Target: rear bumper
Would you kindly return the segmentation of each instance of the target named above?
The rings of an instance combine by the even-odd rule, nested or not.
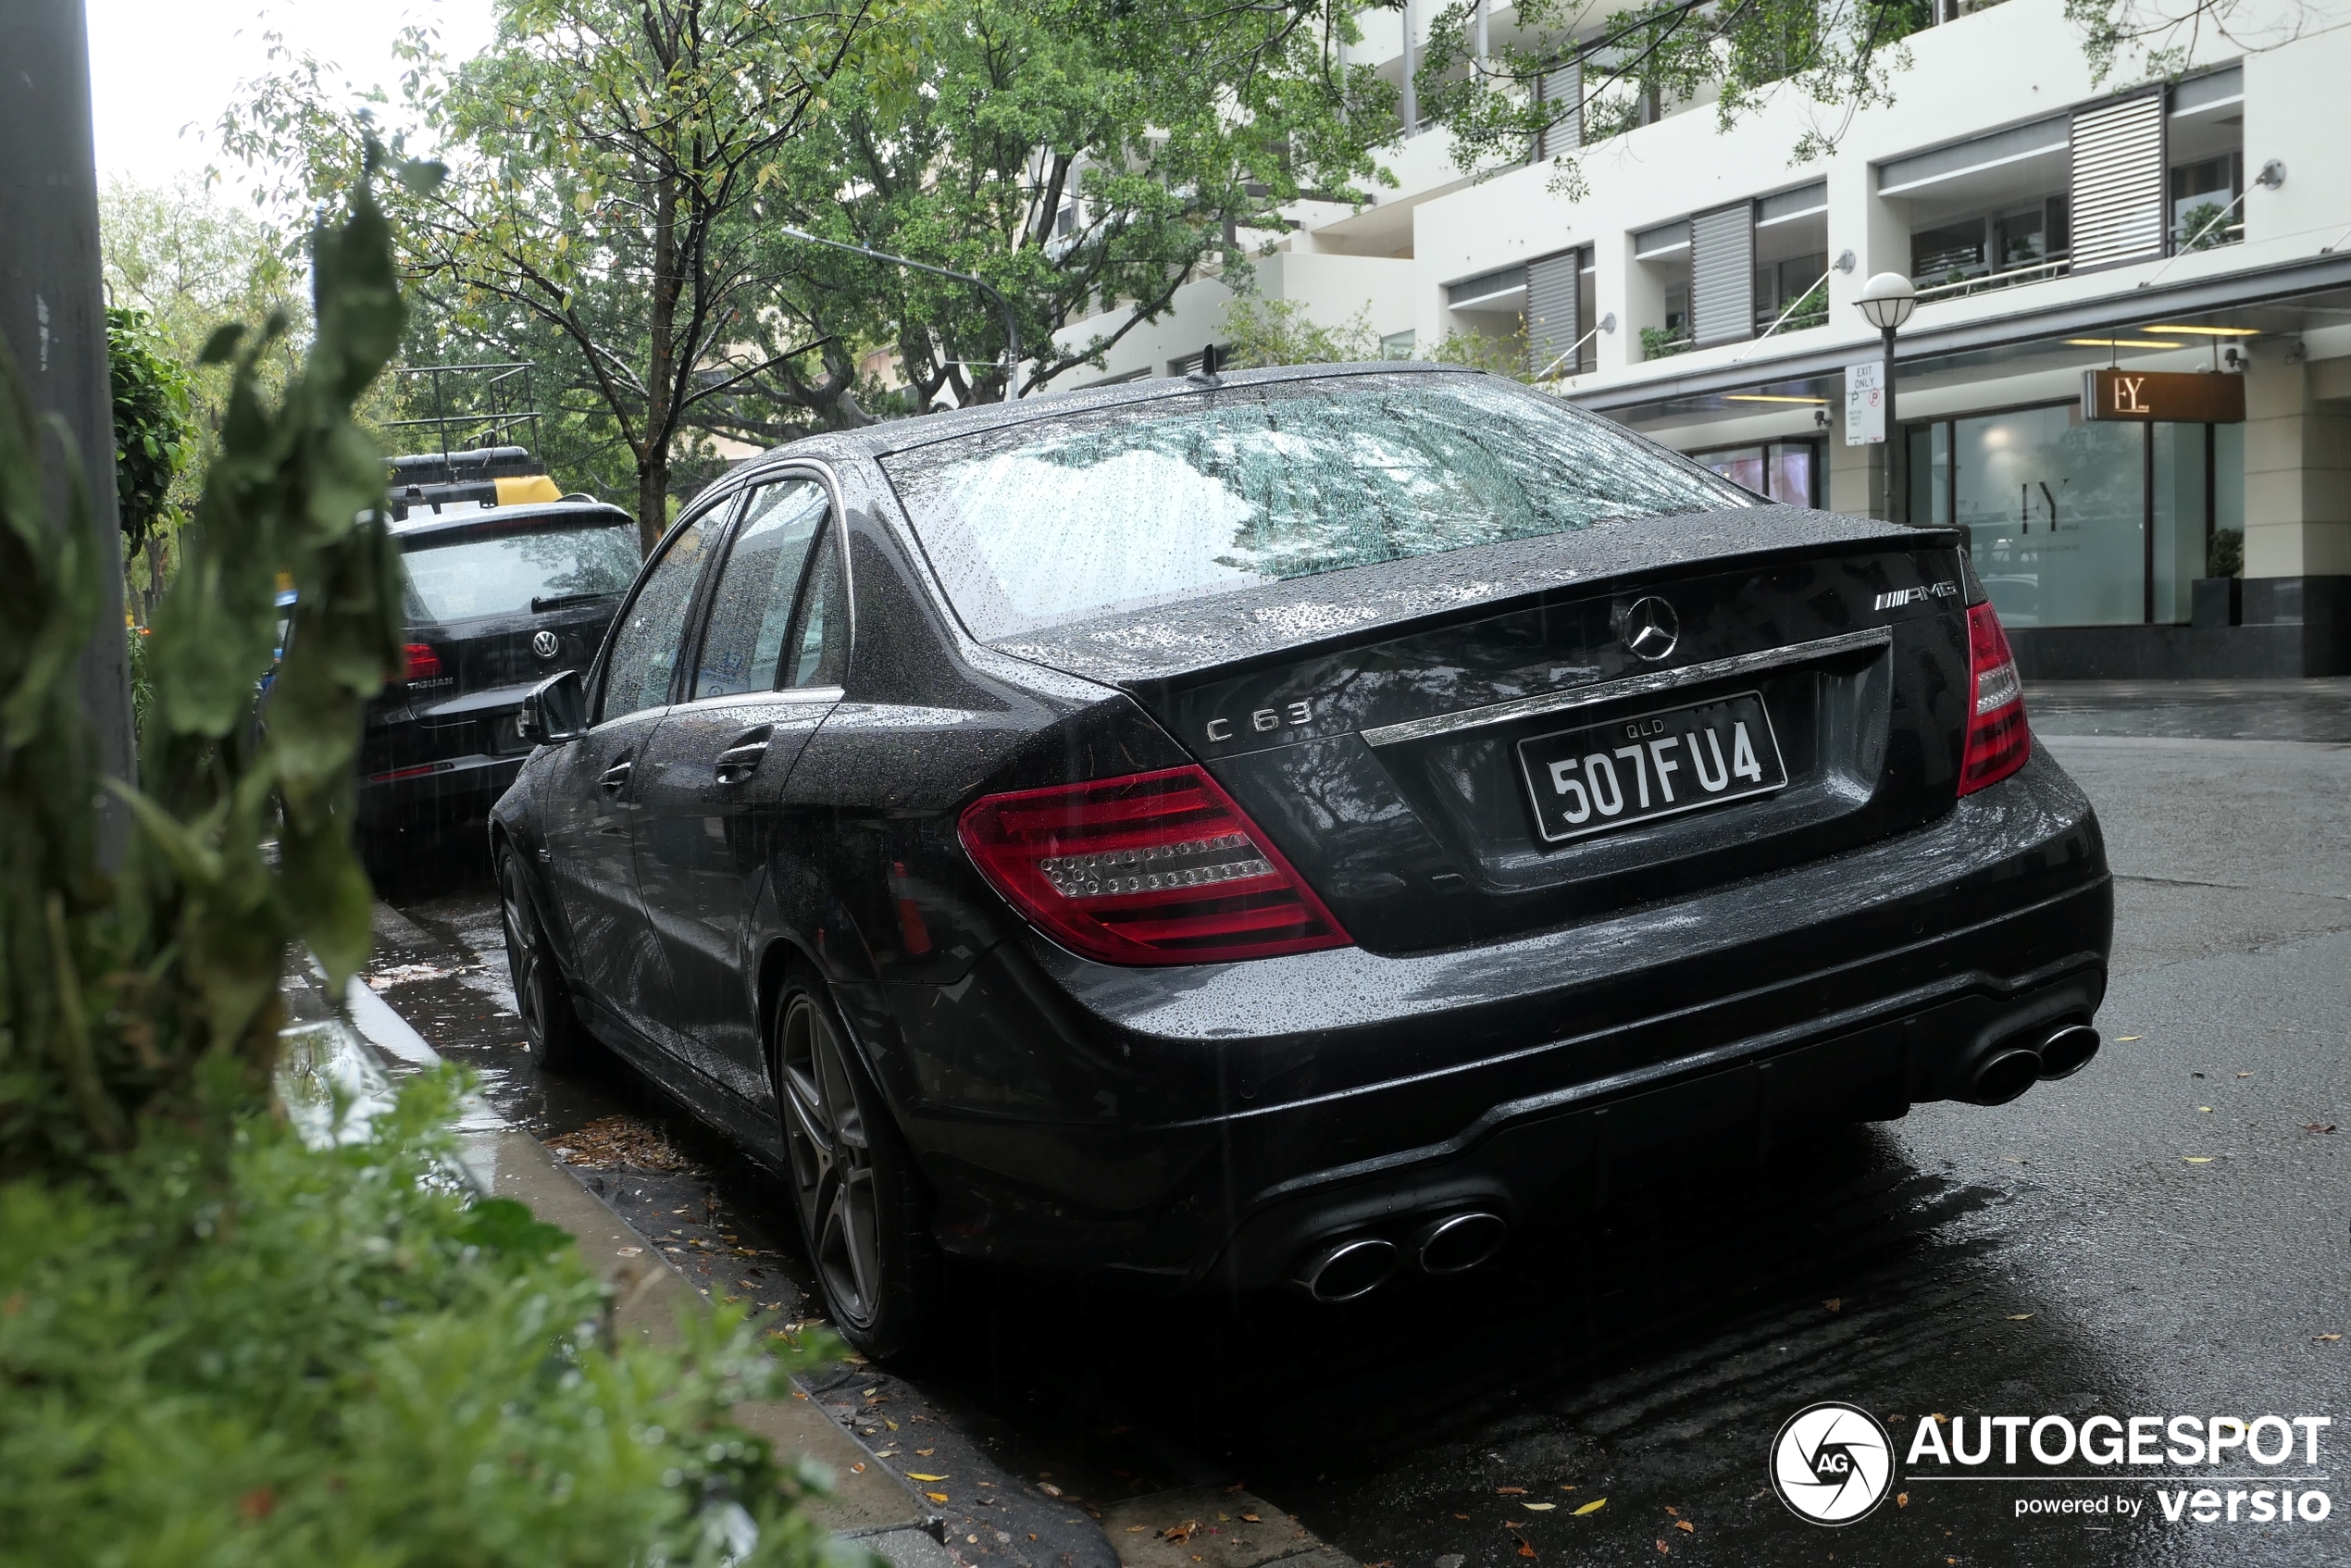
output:
[[[1825,1122],[1898,1116],[1914,1101],[1957,1096],[1978,1053],[2017,1032],[2089,1017],[2104,994],[2112,895],[2094,814],[2061,769],[2039,753],[2026,769],[1925,828],[1796,870],[1505,943],[1394,959],[1350,949],[1254,963],[1151,971],[1087,964],[1036,939],[1002,944],[957,986],[842,986],[841,1002],[873,1054],[939,1197],[938,1233],[951,1251],[1040,1265],[1107,1269],[1176,1284],[1268,1284],[1316,1237],[1470,1204],[1522,1221],[1693,1139],[1759,1148]]]
[[[527,757],[475,755],[437,759],[399,770],[390,778],[362,778],[358,790],[358,825],[363,829],[379,830],[487,819],[491,808],[518,775]]]

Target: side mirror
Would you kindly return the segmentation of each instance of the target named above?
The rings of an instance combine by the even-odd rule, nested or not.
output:
[[[584,686],[578,670],[565,670],[544,679],[526,695],[516,718],[518,738],[531,744],[561,744],[583,735],[587,727]]]

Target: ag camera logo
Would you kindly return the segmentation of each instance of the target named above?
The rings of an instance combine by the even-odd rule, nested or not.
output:
[[[1856,1522],[1872,1512],[1891,1490],[1895,1471],[1893,1442],[1885,1426],[1867,1412],[1840,1401],[1823,1401],[1800,1410],[1783,1425],[1770,1449],[1770,1480],[1782,1501],[1799,1517],[1820,1525],[1839,1526]]]

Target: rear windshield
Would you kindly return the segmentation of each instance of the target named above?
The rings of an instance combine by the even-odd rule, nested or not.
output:
[[[412,622],[444,622],[494,615],[517,614],[617,599],[632,582],[640,564],[636,530],[625,518],[594,523],[455,539],[443,543],[428,537],[403,543],[406,615]]]
[[[1644,446],[1600,420],[1485,377],[1413,374],[1238,387],[1106,409],[935,443],[882,460],[934,566],[971,633],[986,641],[1061,623],[1333,570],[1579,529],[1601,520],[1755,505],[1757,498],[1700,469]]]

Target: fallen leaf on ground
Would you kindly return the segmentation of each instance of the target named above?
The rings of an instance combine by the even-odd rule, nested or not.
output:
[[[1574,1516],[1585,1516],[1599,1511],[1605,1504],[1608,1499],[1600,1498],[1580,1506],[1573,1511]]]
[[[1039,1489],[1049,1496],[1058,1498],[1063,1497],[1063,1490],[1057,1487],[1048,1483],[1039,1483]],[[917,1450],[925,1453],[930,1450]]]
[[[2184,1163],[2196,1164],[2203,1164],[2213,1163],[2214,1157],[2203,1157],[2183,1156]]]
[[[1841,1298],[1829,1298],[1822,1301],[1823,1307],[1834,1313],[1841,1310]]]
[[[626,1115],[612,1115],[597,1119],[551,1143],[554,1151],[568,1164],[591,1168],[606,1168],[621,1164],[655,1172],[689,1169],[690,1162],[675,1149],[662,1133],[645,1123]]]
[[[2345,1337],[2339,1333],[2331,1333],[2312,1337],[2315,1342],[2334,1342],[2339,1341]]]
[[[1555,1509],[1558,1505],[1549,1501],[1535,1502],[1523,1502],[1522,1506],[1531,1511],[1541,1512],[1548,1512]]]
[[[1511,1537],[1517,1544],[1517,1556],[1532,1559],[1537,1555],[1531,1543],[1513,1526],[1506,1525],[1506,1529]]]
[[[951,1478],[951,1475],[907,1472],[908,1478],[927,1482],[941,1482]]]
[[[1126,1527],[1126,1533],[1145,1533],[1148,1529],[1147,1525],[1138,1524]]]
[[[1655,1544],[1658,1550],[1661,1554],[1670,1554],[1670,1547],[1664,1539],[1661,1538],[1656,1540]]]
[[[1691,1522],[1685,1520],[1676,1521],[1675,1527],[1683,1531],[1695,1534],[1695,1526]]]
[[[1909,1500],[1907,1492],[1897,1493],[1896,1500],[1897,1509],[1907,1508]]]
[[[1510,1496],[1524,1496],[1526,1488],[1517,1486],[1500,1486],[1496,1488],[1498,1495]]]
[[[951,1500],[948,1494],[927,1491],[923,1494],[930,1500],[939,1503],[945,1504]]]
[[[2249,1077],[2255,1076],[2253,1072],[2240,1072],[2235,1076],[2240,1078]]]
[[[1254,1512],[1245,1512],[1240,1515],[1242,1522],[1254,1523],[1263,1523],[1261,1516]]]
[[[865,1468],[865,1464],[861,1462],[852,1462],[852,1469],[853,1473],[863,1473]]]
[[[2115,1038],[2118,1043],[2135,1041],[2144,1038],[2135,1034],[2132,1036],[2121,1036]]]
[[[2026,1321],[2037,1315],[2034,1313],[2025,1313],[2008,1314],[2007,1321]]]
[[[617,1255],[625,1257],[630,1257],[641,1255],[643,1249],[639,1247],[626,1247],[617,1249]]]
[[[2336,1125],[2322,1125],[2315,1124],[2306,1124],[2303,1130],[2322,1133],[2334,1133],[2337,1129]]]
[[[1663,1509],[1670,1516],[1679,1518],[1678,1509],[1669,1505]]]
[[[1186,1542],[1200,1529],[1197,1520],[1188,1520],[1168,1527],[1163,1534],[1163,1538],[1178,1543]]]
[[[2204,1113],[2208,1114],[2212,1112],[2213,1108],[2209,1106],[2200,1106],[2196,1108],[2199,1113]]]

